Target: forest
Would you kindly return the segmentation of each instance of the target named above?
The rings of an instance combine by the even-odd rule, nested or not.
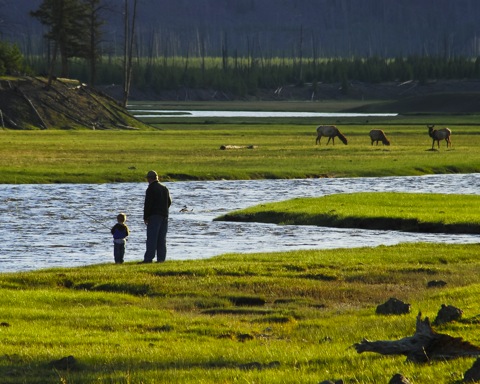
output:
[[[51,18],[42,19],[37,12],[42,6],[56,3],[52,0],[1,0],[0,7],[2,40],[17,47],[23,56],[23,71],[72,77],[94,84],[121,84],[128,75],[134,87],[153,91],[183,88],[215,89],[240,95],[250,95],[262,88],[274,89],[289,84],[299,85],[310,84],[314,91],[316,84],[338,82],[346,94],[351,80],[372,83],[415,80],[421,83],[433,79],[478,79],[480,74],[480,26],[477,21],[480,14],[480,2],[473,0],[422,0],[404,0],[400,2],[391,0],[179,0],[175,2],[164,0],[63,0],[59,2],[69,9],[62,17],[72,17],[75,13],[70,6],[81,4],[90,9],[90,18],[79,34],[88,41],[79,45],[77,40],[71,38],[65,47],[59,37],[52,35],[55,25]],[[52,69],[57,59],[61,63]],[[132,66],[126,72],[126,62]]]

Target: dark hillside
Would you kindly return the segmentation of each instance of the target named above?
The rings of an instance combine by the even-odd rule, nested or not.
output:
[[[54,80],[48,90],[46,79],[30,77],[22,78],[6,78],[0,79],[0,108],[3,127],[15,129],[47,129],[51,128],[70,129],[84,128],[95,129],[128,129],[145,128],[146,126],[133,117],[113,99],[85,85],[73,80],[61,79]]]

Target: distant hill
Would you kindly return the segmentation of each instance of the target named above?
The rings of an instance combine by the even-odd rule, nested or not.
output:
[[[446,57],[464,56],[475,57],[480,54],[480,0],[470,0],[283,0],[139,0],[138,5],[137,40],[139,45],[137,51],[141,56],[162,55],[221,56],[223,52],[231,56],[240,55],[258,57],[352,57],[430,55]],[[28,53],[46,49],[42,39],[42,26],[28,15],[30,10],[37,9],[43,0],[0,0],[0,10],[2,38],[18,42],[24,51]],[[107,20],[103,46],[106,54],[121,53],[123,26],[123,0],[103,0],[109,7],[102,15]]]

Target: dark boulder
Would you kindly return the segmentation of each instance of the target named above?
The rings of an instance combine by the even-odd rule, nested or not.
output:
[[[390,380],[388,384],[410,384],[410,381],[405,377],[401,374],[395,374]]]
[[[376,313],[378,314],[382,314],[386,315],[391,314],[405,314],[409,313],[411,308],[410,304],[402,302],[402,301],[395,298],[390,298],[388,301],[383,304],[378,305],[376,309]]]
[[[442,304],[440,309],[433,323],[435,325],[439,325],[454,321],[461,319],[463,312],[462,310],[453,306],[449,305]]]

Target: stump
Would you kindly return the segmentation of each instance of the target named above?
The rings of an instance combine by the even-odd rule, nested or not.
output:
[[[474,345],[460,338],[456,338],[448,335],[435,332],[432,328],[427,316],[423,321],[421,318],[421,313],[419,313],[416,322],[416,330],[415,335],[395,341],[369,341],[365,339],[360,342],[353,345],[358,353],[369,352],[373,352],[385,355],[403,355],[407,356],[407,361],[420,362],[426,362],[432,360],[440,360],[451,359],[459,357],[476,356],[480,356],[480,347]]]

